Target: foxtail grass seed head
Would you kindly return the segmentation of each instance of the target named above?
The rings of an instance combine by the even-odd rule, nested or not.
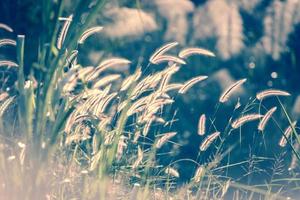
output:
[[[120,91],[124,91],[128,89],[132,84],[133,83],[139,79],[142,74],[141,70],[139,69],[136,73],[132,75],[127,77],[122,83]]]
[[[253,121],[259,119],[263,117],[263,115],[257,114],[248,114],[246,115],[241,117],[235,120],[231,125],[233,129],[236,129],[240,127],[244,124],[248,122]]]
[[[299,161],[295,153],[294,155],[293,153],[292,158],[292,159],[289,166],[288,170],[290,171],[296,169],[296,168],[299,164]],[[295,146],[294,144],[294,148],[298,153],[300,145],[300,144],[296,142]]]
[[[178,92],[178,93],[183,94],[193,86],[197,83],[204,80],[208,78],[208,76],[200,76],[193,78],[185,83],[184,84]]]
[[[139,166],[143,159],[143,152],[141,148],[140,147],[139,145],[138,148],[138,153],[137,158],[133,164],[132,167],[132,169],[135,169]]]
[[[200,151],[206,151],[209,146],[219,137],[220,133],[221,132],[216,131],[218,132],[215,132],[208,136],[204,139],[200,146]]]
[[[0,29],[1,29],[5,30],[9,32],[13,32],[13,29],[7,25],[2,23],[0,23]]]
[[[16,41],[15,40],[7,39],[1,39],[0,42],[0,47],[8,45],[15,46],[16,46]]]
[[[292,124],[287,127],[283,134],[285,135],[283,136],[282,136],[279,142],[279,146],[281,147],[285,147],[287,143],[287,139],[289,139],[289,136],[290,138],[292,131],[293,133],[293,130],[295,127],[297,123],[297,121],[294,121]]]
[[[258,130],[262,131],[264,130],[267,123],[272,116],[273,114],[277,109],[277,107],[274,107],[270,109],[263,117],[260,122],[258,126]]]
[[[205,134],[205,130],[206,126],[205,128],[206,124],[206,115],[204,114],[202,114],[199,119],[198,126],[198,133],[199,135],[203,135]]]
[[[201,48],[193,47],[195,48],[186,48],[180,51],[179,53],[179,57],[182,58],[186,58],[192,55],[203,55],[208,56],[215,57],[215,54],[212,52],[208,50]]]
[[[174,57],[176,56],[167,55],[164,55],[160,56],[151,62],[154,64],[159,64],[165,62],[172,62],[184,65],[185,63],[186,65],[186,62],[180,58]]]
[[[205,167],[203,166],[199,166],[197,169],[193,178],[193,180],[195,183],[199,183],[205,174]]]
[[[13,67],[18,67],[18,64],[12,61],[5,60],[1,60],[3,61],[0,61],[0,67],[4,66]]]
[[[96,82],[95,83],[93,86],[93,88],[99,88],[104,86],[110,83],[119,79],[120,79],[121,75],[119,74],[111,74],[113,75],[108,75],[104,77],[101,79],[100,79]]]
[[[174,177],[179,178],[180,176],[179,172],[175,169],[171,167],[167,167],[165,170],[165,173]]]
[[[158,139],[155,145],[156,148],[158,149],[162,147],[170,138],[174,137],[177,133],[175,132],[168,132],[170,133],[165,133],[162,137]]]
[[[155,64],[155,60],[157,60],[157,58],[158,58],[166,52],[172,48],[178,45],[178,42],[173,42],[166,44],[161,47],[155,51],[152,55],[149,60],[151,63]]]
[[[90,36],[101,31],[102,31],[103,27],[99,26],[95,26],[97,27],[93,27],[87,30],[83,33],[78,41],[79,44],[83,44],[86,39]]]
[[[291,94],[285,91],[281,90],[271,89],[267,89],[269,90],[260,91],[262,92],[257,93],[256,97],[258,100],[262,100],[268,97],[275,96],[290,96]]]
[[[141,135],[141,131],[138,130],[134,133],[133,142],[135,145],[137,143],[139,138]]]
[[[232,95],[241,85],[247,81],[247,79],[242,79],[238,81],[229,86],[221,95],[219,99],[220,104],[221,103],[223,103],[227,102]]]
[[[14,101],[15,100],[15,96],[13,96],[8,98],[3,102],[1,102],[0,107],[0,117],[2,117],[5,112],[8,108]]]
[[[226,194],[230,186],[231,181],[230,180],[226,181],[227,182],[223,185],[222,189],[222,193],[221,197],[224,197]]]
[[[4,100],[9,97],[9,94],[6,92],[2,92],[0,95],[0,102]]]
[[[121,135],[118,143],[117,150],[116,159],[119,161],[121,158],[126,147],[127,147],[126,140],[127,138],[126,137],[122,135],[122,137]]]
[[[70,15],[67,20],[65,20],[62,28],[58,37],[57,42],[57,48],[60,49],[61,49],[64,41],[66,37],[68,30],[73,18],[73,15]]]

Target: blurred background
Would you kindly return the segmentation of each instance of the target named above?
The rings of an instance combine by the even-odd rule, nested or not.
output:
[[[124,71],[124,75],[132,73],[139,66],[146,67],[150,56],[157,48],[168,42],[179,41],[180,47],[172,53],[178,53],[180,48],[195,46],[205,48],[212,51],[218,56],[214,58],[197,56],[192,56],[175,76],[176,81],[183,82],[197,75],[208,75],[209,79],[196,85],[183,96],[177,94],[175,104],[163,114],[174,118],[171,126],[165,129],[179,131],[177,140],[185,145],[172,147],[165,146],[171,149],[172,157],[162,157],[161,162],[165,163],[182,158],[198,159],[201,163],[210,158],[210,151],[205,152],[204,156],[198,157],[199,144],[202,139],[197,134],[197,124],[200,115],[204,113],[213,121],[211,129],[224,130],[230,118],[238,116],[233,110],[238,102],[243,106],[249,104],[258,91],[269,88],[283,89],[294,95],[283,100],[284,107],[292,114],[293,120],[298,120],[300,113],[300,0],[130,0],[110,0],[103,11],[99,15],[95,24],[103,26],[103,32],[88,39],[85,45],[81,47],[81,52],[79,62],[85,65],[97,65],[101,59],[114,56],[123,57],[133,61],[130,66],[118,70]],[[232,153],[230,162],[236,162],[246,160],[250,157],[269,157],[276,158],[283,157],[285,163],[289,163],[291,159],[290,149],[281,150],[277,144],[281,136],[279,126],[283,130],[289,123],[281,111],[275,116],[280,125],[271,124],[263,135],[257,131],[254,124],[249,124],[239,132],[233,133],[227,140],[228,146],[237,142],[237,146]],[[26,67],[28,72],[36,58],[39,42],[37,38],[46,31],[41,22],[41,14],[44,6],[37,0],[0,0],[0,22],[10,25],[17,33],[26,35],[26,46],[33,51],[26,51]],[[239,91],[239,95],[230,103],[217,108],[219,95],[229,85],[242,78],[249,79]],[[63,17],[67,17],[74,12],[74,6],[78,0],[66,0],[66,7]],[[185,162],[184,167],[180,168],[183,180],[190,176],[189,169],[196,166]],[[279,103],[276,99],[264,102],[266,110]],[[15,57],[14,52],[7,48],[0,50],[0,57],[10,51],[11,59]],[[243,169],[233,167],[230,173],[234,176],[241,173]],[[269,161],[264,160],[261,165],[270,165]],[[153,72],[166,66],[158,66]],[[2,84],[2,90],[10,86]],[[253,176],[261,174],[258,170]],[[6,73],[1,72],[2,79]],[[11,77],[12,82],[17,77]]]

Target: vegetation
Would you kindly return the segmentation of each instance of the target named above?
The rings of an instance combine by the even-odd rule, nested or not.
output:
[[[0,30],[6,35],[0,41],[0,48],[13,48],[16,53],[15,61],[6,58],[0,60],[0,67],[4,69],[0,99],[1,132],[0,137],[0,197],[4,199],[166,199],[282,199],[293,198],[299,191],[299,180],[298,168],[300,139],[297,133],[297,123],[293,120],[283,102],[293,94],[283,90],[274,88],[259,91],[255,97],[250,97],[246,103],[240,101],[238,95],[247,81],[247,76],[231,84],[220,94],[212,117],[202,113],[196,125],[199,129],[195,133],[199,139],[197,155],[197,159],[183,158],[174,160],[173,156],[185,145],[184,133],[176,131],[177,116],[172,107],[178,98],[188,98],[190,89],[207,81],[211,78],[203,74],[195,76],[184,82],[173,77],[178,73],[185,73],[190,57],[195,56],[205,59],[219,59],[209,50],[197,47],[180,48],[178,42],[170,42],[162,45],[149,57],[147,66],[138,62],[132,73],[115,71],[123,66],[132,65],[132,61],[119,57],[109,57],[102,59],[97,66],[86,66],[80,62],[81,51],[87,41],[105,29],[96,23],[96,15],[105,8],[106,0],[86,1],[79,1],[73,14],[64,18],[64,1],[60,0],[54,2],[45,0],[41,2],[43,9],[38,49],[26,48],[26,35],[17,35],[16,39],[8,39],[14,32],[8,25],[0,24]],[[268,152],[285,147],[285,152],[274,158],[252,154],[243,160],[236,161],[237,147],[243,145],[245,127],[254,129],[253,140],[264,145]],[[265,137],[266,129],[271,126],[275,128],[280,138],[271,150]],[[181,180],[181,172],[187,162],[194,166],[188,181]],[[222,125],[218,124],[216,117],[219,112],[230,113],[230,118]],[[24,65],[28,51],[37,52],[33,62],[30,67]],[[5,87],[7,82],[12,81],[12,76],[18,76],[12,88]],[[290,165],[283,161],[286,155],[293,156]],[[262,185],[256,179],[263,175],[267,177]],[[278,116],[284,116],[285,122],[279,122]],[[240,170],[235,174],[231,173],[237,166]],[[231,111],[225,111],[224,106],[229,105]]]

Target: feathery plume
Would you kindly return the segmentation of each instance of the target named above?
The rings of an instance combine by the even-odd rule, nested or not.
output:
[[[2,60],[4,61],[0,61],[0,68],[2,66],[17,67],[18,67],[18,64],[14,62],[6,60]]]
[[[285,91],[281,90],[272,89],[269,89],[262,91],[258,93],[257,92],[256,98],[259,100],[261,100],[267,97],[274,96],[290,96],[291,94]]]
[[[2,92],[0,95],[0,102],[4,100],[8,97],[9,97],[9,94],[6,92]]]
[[[138,147],[138,153],[137,151],[138,155],[136,161],[133,163],[132,168],[133,169],[137,168],[140,163],[142,162],[143,156],[143,152],[141,148],[140,147],[139,145]]]
[[[294,169],[298,166],[299,162],[297,157],[296,154],[293,154],[292,157],[292,159],[289,166],[288,171],[290,171]],[[300,144],[298,143],[296,143],[294,147],[294,148],[298,153],[300,146]]]
[[[152,61],[151,63],[155,64],[159,64],[163,62],[171,62],[169,61],[174,62],[180,64],[185,64],[187,63],[183,60],[174,56],[168,55],[163,55],[161,56],[160,56],[153,60]]]
[[[171,167],[167,167],[165,170],[165,173],[174,177],[179,178],[179,176],[180,176],[178,171],[175,169]]]
[[[212,143],[220,134],[221,133],[217,131],[217,132],[212,133],[211,135],[207,136],[201,144],[200,147],[200,151],[205,151]]]
[[[179,53],[179,57],[182,58],[186,58],[192,55],[198,54],[200,55],[204,55],[208,56],[215,57],[215,54],[212,52],[208,50],[201,48],[186,48],[182,50]]]
[[[9,32],[13,32],[13,29],[7,25],[2,23],[0,23],[0,29],[3,29]]]
[[[183,94],[188,90],[194,85],[199,82],[204,80],[208,78],[208,76],[199,76],[197,77],[196,77],[184,83],[184,84],[178,92],[178,93]]]
[[[198,128],[198,134],[200,135],[204,135],[205,133],[205,129],[206,119],[206,115],[204,114],[202,114],[199,119]]]
[[[226,182],[223,187],[222,189],[222,193],[221,197],[223,198],[227,192],[229,188],[231,181],[230,180],[226,181]]]
[[[0,109],[0,117],[2,117],[4,113],[11,103],[15,100],[15,96],[14,96],[7,98],[2,104],[1,102]]]
[[[136,144],[141,134],[141,133],[138,129],[134,134],[133,143]]]
[[[169,50],[174,47],[178,45],[178,42],[173,42],[166,44],[161,47],[155,51],[152,55],[149,60],[150,62],[156,64],[153,61],[155,60]]]
[[[0,42],[0,47],[7,45],[17,46],[16,45],[16,41],[15,40],[7,39],[1,39]]]
[[[148,121],[147,121],[144,127],[143,132],[143,136],[147,136],[148,133],[151,125],[153,121],[153,118],[152,118]]]
[[[279,142],[279,146],[284,147],[286,146],[287,142],[286,138],[288,139],[293,131],[293,127],[294,129],[297,123],[297,121],[294,121],[292,124],[287,127],[284,133],[284,136],[282,136]]]
[[[262,131],[264,130],[267,123],[273,114],[277,109],[277,107],[274,107],[270,109],[263,117],[260,122],[258,126],[258,130]]]
[[[219,102],[224,103],[229,100],[230,97],[238,88],[241,85],[246,82],[247,79],[242,79],[238,81],[229,86],[222,94],[219,99]]]
[[[205,167],[203,166],[199,166],[196,171],[194,176],[193,179],[195,183],[199,183],[201,180],[201,179],[205,174]]]
[[[101,62],[89,76],[87,76],[87,80],[89,81],[93,80],[99,76],[99,74],[108,68],[120,65],[127,65],[131,63],[131,61],[127,60],[127,59],[115,57],[116,58],[110,58],[105,60]]]
[[[65,20],[64,24],[58,37],[57,44],[57,48],[60,49],[61,49],[62,46],[68,31],[68,30],[73,18],[73,15],[70,15],[67,20]]]
[[[127,146],[126,141],[127,138],[123,135],[121,136],[120,137],[117,147],[116,159],[119,161],[121,158],[123,154],[124,150]]]
[[[172,90],[176,90],[182,88],[183,86],[183,84],[175,83],[174,84],[170,84],[166,86],[164,91],[167,92]]]
[[[132,75],[127,77],[122,83],[120,91],[124,91],[128,89],[131,84],[136,81],[141,77],[142,73],[140,67],[136,73]]]
[[[175,132],[168,132],[170,133],[166,133],[159,139],[158,139],[157,143],[155,145],[156,148],[158,149],[162,147],[162,145],[166,143],[170,138],[174,137],[177,133]]]
[[[111,75],[105,76],[105,77],[97,81],[93,86],[93,88],[98,88],[108,84],[120,78],[122,76],[119,74],[113,74]]]
[[[83,44],[86,39],[93,34],[94,34],[101,31],[103,28],[104,27],[98,26],[94,27],[93,27],[85,31],[84,32],[81,36],[78,41],[79,44]]]
[[[234,121],[231,125],[233,129],[234,128],[235,129],[240,127],[247,122],[259,119],[263,117],[263,115],[257,114],[249,114],[244,116],[243,116]]]

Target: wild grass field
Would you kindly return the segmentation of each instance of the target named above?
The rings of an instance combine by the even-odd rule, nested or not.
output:
[[[131,200],[160,199],[236,199],[298,199],[300,192],[299,162],[300,158],[300,139],[296,112],[300,104],[296,104],[299,87],[294,84],[298,81],[299,57],[296,47],[288,43],[289,38],[293,38],[300,20],[300,13],[295,9],[291,20],[285,12],[300,7],[300,0],[276,1],[225,1],[218,0],[204,1],[195,9],[197,1],[179,0],[170,1],[156,0],[156,8],[148,1],[118,1],[96,0],[90,1],[41,0],[41,1],[3,2],[3,11],[0,15],[0,61],[1,79],[0,102],[0,200],[32,199],[60,200],[73,199],[126,199]],[[264,15],[263,24],[271,25],[275,29],[264,28],[265,35],[255,41],[244,28],[242,15],[255,15],[254,9],[262,9],[263,5],[271,11]],[[6,10],[11,8],[16,10],[16,19],[24,19],[17,25],[4,22]],[[263,63],[278,65],[286,61],[286,70],[275,68],[269,72]],[[277,34],[269,35],[277,31],[277,20],[286,28]],[[194,17],[192,33],[188,31],[192,12]],[[237,66],[247,60],[247,68]],[[230,64],[236,68],[221,68]],[[167,24],[162,21],[158,16],[166,18]],[[165,30],[157,30],[160,24]],[[236,72],[234,78],[228,74]],[[257,43],[264,43],[259,48]]]

